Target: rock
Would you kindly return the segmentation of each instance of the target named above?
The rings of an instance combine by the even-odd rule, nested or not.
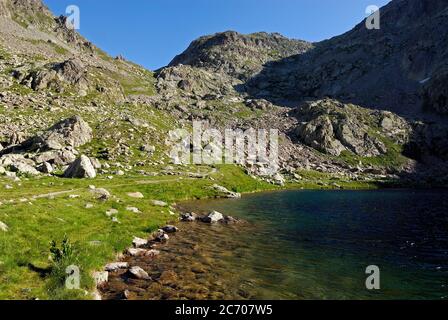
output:
[[[349,152],[364,157],[369,157],[378,156],[387,153],[387,149],[383,142],[376,135],[372,133],[376,129],[374,124],[380,124],[383,119],[383,129],[382,136],[396,139],[396,135],[390,133],[390,129],[388,124],[384,122],[384,115],[378,113],[374,114],[370,110],[362,108],[358,106],[340,103],[339,101],[327,99],[312,102],[308,102],[293,111],[292,115],[302,122],[296,128],[295,133],[300,140],[307,145],[319,151],[335,156],[340,156],[342,152]]]
[[[94,207],[94,205],[90,203],[88,203],[85,205],[85,209],[90,209]]]
[[[208,223],[216,223],[221,221],[225,219],[224,218],[223,214],[220,213],[216,211],[214,211],[212,212],[206,216],[202,218],[202,221]]]
[[[139,248],[147,246],[149,242],[148,240],[136,237],[134,237],[133,242],[132,240],[133,245],[135,248]]]
[[[137,279],[145,280],[149,280],[151,279],[147,272],[142,269],[142,268],[138,266],[133,266],[135,267],[130,268],[128,272],[131,275]]]
[[[10,167],[11,171],[16,172],[21,174],[25,174],[35,176],[40,174],[34,167],[26,163],[22,162],[16,162],[18,163],[11,164]]]
[[[230,198],[241,198],[241,194],[239,193],[234,192],[230,191],[226,188],[222,186],[220,186],[216,184],[215,184],[211,187],[215,190],[221,193],[222,195],[223,193],[225,197]]]
[[[79,116],[73,116],[73,117],[60,121],[44,133],[36,136],[22,143],[20,148],[30,151],[60,150],[68,146],[76,148],[90,142],[92,139],[92,130],[86,122]]]
[[[130,265],[126,262],[114,262],[116,263],[111,263],[107,265],[106,264],[105,271],[107,271],[111,272],[118,271],[120,269],[127,269],[129,266]]]
[[[106,215],[109,217],[113,217],[111,216],[118,214],[119,212],[118,210],[114,209],[110,209],[106,211]]]
[[[133,198],[139,199],[143,199],[144,197],[144,195],[142,193],[138,192],[135,192],[131,193],[127,193],[127,196]]]
[[[127,254],[133,257],[143,257],[141,256],[148,257],[154,257],[160,254],[160,251],[152,249],[148,250],[149,249],[132,248],[128,248],[126,251]]]
[[[6,224],[0,221],[0,230],[4,232],[8,232],[9,228]]]
[[[180,230],[176,227],[171,225],[168,225],[164,227],[163,226],[162,230],[167,233],[175,233],[179,231]]]
[[[114,216],[113,216],[111,220],[113,223],[118,223],[119,225],[120,222],[118,218]]]
[[[111,196],[110,192],[107,190],[103,188],[94,188],[96,189],[91,189],[90,192],[95,195],[96,198],[100,200],[108,200]]]
[[[42,164],[37,167],[37,171],[38,169],[40,172],[49,174],[53,172],[54,169],[53,168],[51,164],[47,162],[43,162]]]
[[[64,173],[64,177],[69,178],[95,178],[96,176],[96,172],[90,160],[87,156],[83,155],[81,155],[81,157],[76,160],[68,167]]]
[[[157,200],[152,200],[151,202],[154,206],[165,207],[169,205],[165,202]]]
[[[141,212],[138,208],[134,207],[127,207],[126,210],[130,212],[138,214],[138,213],[142,213]]]
[[[39,175],[39,171],[34,168],[35,164],[33,160],[26,158],[21,154],[7,154],[0,157],[0,166],[4,167],[8,167],[11,171],[23,174],[33,175]]]
[[[272,178],[275,184],[282,186],[284,186],[286,182],[285,178],[280,173],[276,173]]]
[[[101,286],[107,283],[108,282],[108,278],[109,274],[107,271],[102,271],[104,272],[95,272],[93,273],[93,277],[95,281],[97,287]]]
[[[240,220],[235,218],[231,216],[225,216],[224,221],[224,223],[229,224],[235,224],[240,222]]]
[[[169,240],[169,237],[167,233],[161,229],[154,234],[154,240],[158,242],[165,242]]]
[[[102,167],[102,166],[101,162],[97,159],[93,157],[91,157],[89,158],[91,162],[93,167],[97,170],[101,169]]]
[[[144,152],[150,153],[154,153],[156,150],[156,148],[154,146],[150,145],[144,145],[140,147],[140,150]]]
[[[184,213],[182,214],[181,215],[181,221],[186,222],[192,222],[196,220],[197,219],[197,215],[194,213]]]

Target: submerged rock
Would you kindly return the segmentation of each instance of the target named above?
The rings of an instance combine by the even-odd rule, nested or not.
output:
[[[178,228],[174,226],[170,225],[168,225],[164,227],[163,226],[162,230],[167,233],[173,233],[178,232]]]
[[[181,215],[181,221],[186,222],[192,222],[196,220],[197,218],[197,214],[193,213],[184,213],[182,214]]]
[[[138,266],[135,266],[131,268],[128,271],[130,275],[138,279],[146,280],[150,280],[151,279],[147,272],[142,269],[142,268]]]

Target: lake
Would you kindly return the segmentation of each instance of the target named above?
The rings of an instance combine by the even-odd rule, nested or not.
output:
[[[201,212],[217,211],[244,219],[247,223],[232,225],[209,225],[201,223],[183,223],[179,225],[181,231],[162,247],[160,256],[152,261],[139,260],[130,262],[143,266],[156,281],[148,282],[123,280],[119,277],[112,277],[110,287],[106,292],[105,298],[116,298],[125,288],[135,293],[134,299],[448,299],[448,192],[441,190],[381,190],[377,191],[287,191],[246,195],[241,199],[228,199],[196,201],[182,204],[185,209]],[[365,284],[367,276],[366,269],[370,264],[380,268],[380,290],[367,290]]]

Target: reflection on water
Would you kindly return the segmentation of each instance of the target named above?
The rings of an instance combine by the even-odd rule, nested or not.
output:
[[[162,254],[153,261],[131,260],[149,272],[155,281],[141,281],[131,280],[119,275],[113,276],[110,285],[105,291],[105,298],[117,298],[124,289],[131,290],[134,299],[379,299],[439,299],[448,297],[448,193],[444,191],[427,191],[390,190],[384,191],[294,191],[249,195],[240,200],[223,200],[201,201],[184,204],[186,208],[202,211],[215,210],[247,220],[248,224],[229,226],[216,225],[212,226],[196,223],[180,225],[182,231],[170,240],[162,249]],[[381,271],[381,290],[369,291],[365,289],[365,268],[370,265],[378,265]]]

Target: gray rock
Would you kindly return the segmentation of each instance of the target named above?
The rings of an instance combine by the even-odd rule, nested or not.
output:
[[[165,202],[157,200],[152,200],[151,202],[154,206],[165,207],[169,205]]]
[[[230,198],[241,198],[241,194],[239,193],[233,192],[222,186],[220,186],[216,184],[215,183],[212,187],[212,188],[220,193],[225,197]]]
[[[184,213],[182,214],[181,215],[181,221],[186,222],[192,222],[196,220],[197,219],[197,215],[194,213]]]
[[[132,240],[133,245],[135,248],[139,248],[147,246],[149,242],[148,240],[136,237],[134,237],[133,242]]]
[[[221,221],[224,220],[224,215],[216,211],[213,211],[206,216],[202,218],[202,221],[208,223],[216,223]]]
[[[68,167],[64,173],[64,177],[69,178],[95,178],[96,176],[96,172],[90,160],[87,156],[83,155],[81,157],[76,160]]]
[[[143,199],[144,197],[144,195],[142,193],[138,192],[135,192],[131,193],[127,193],[127,196],[133,198],[139,199]]]
[[[138,266],[135,266],[129,269],[129,274],[133,276],[134,278],[144,280],[149,280],[151,279],[147,272],[142,269],[142,268]]]
[[[40,172],[49,174],[53,172],[54,170],[51,164],[47,162],[44,162],[37,167],[37,168]]]
[[[76,148],[85,144],[92,140],[92,130],[88,124],[79,116],[74,116],[59,122],[40,135],[38,135],[22,143],[21,148],[29,151],[33,151],[40,150],[38,151],[53,150],[60,150],[67,146]]]
[[[127,269],[129,266],[130,265],[126,262],[114,262],[116,263],[111,263],[106,265],[105,267],[105,271],[113,272],[118,270],[121,269]]]

